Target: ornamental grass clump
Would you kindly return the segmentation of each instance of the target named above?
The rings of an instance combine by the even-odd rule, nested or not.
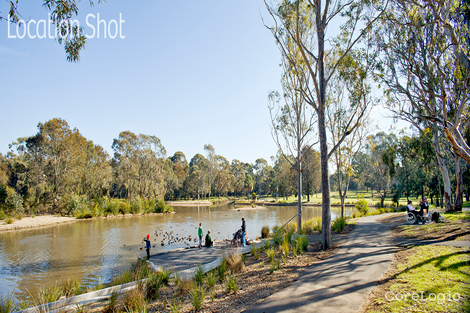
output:
[[[233,273],[229,273],[224,281],[224,285],[226,289],[227,293],[233,291],[235,295],[237,292],[238,287],[237,282],[237,276],[234,274]]]
[[[218,277],[220,281],[223,281],[225,279],[225,275],[227,268],[227,261],[225,256],[224,256],[221,261],[221,263],[217,268]]]
[[[257,259],[255,260],[259,260],[260,256],[260,248],[259,248],[254,245],[251,246],[251,251],[252,255]]]
[[[197,311],[201,308],[205,297],[206,291],[204,286],[200,286],[196,285],[190,293],[191,301],[193,305],[195,310]]]
[[[15,312],[17,309],[14,303],[14,301],[12,297],[10,296],[5,296],[7,297],[0,296],[0,313],[8,313]]]
[[[202,266],[202,264],[199,264],[194,273],[194,278],[195,282],[199,285],[202,285],[203,283],[204,274]]]
[[[334,219],[331,226],[333,231],[335,231],[339,233],[342,232],[346,225],[346,219],[343,217],[341,216]]]

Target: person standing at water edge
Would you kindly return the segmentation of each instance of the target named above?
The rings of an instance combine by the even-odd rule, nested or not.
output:
[[[242,218],[242,223],[241,227],[242,233],[242,246],[245,247],[246,239],[246,224],[244,218]]]
[[[199,246],[197,247],[201,248],[202,244],[203,231],[202,227],[202,223],[200,223],[199,226],[198,230],[199,242]]]
[[[147,258],[149,261],[150,255],[150,251],[151,243],[150,245],[149,233],[146,238],[144,238],[145,243],[146,241],[146,246]]]

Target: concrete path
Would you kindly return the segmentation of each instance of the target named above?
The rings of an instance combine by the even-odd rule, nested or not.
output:
[[[200,249],[196,246],[189,248],[171,251],[150,256],[150,261],[154,267],[159,267],[172,270],[172,272],[181,271],[196,267],[200,264],[205,264],[210,263],[216,260],[221,256],[227,253],[232,249],[226,249],[226,241],[219,241],[214,243],[214,246],[209,248],[203,247]],[[239,252],[245,252],[250,251],[251,247],[247,246],[243,248],[239,248]]]
[[[305,269],[294,283],[283,290],[272,295],[256,306],[244,311],[250,313],[273,312],[356,312],[366,300],[370,291],[390,265],[392,256],[395,250],[389,227],[375,220],[378,216],[369,216],[358,220],[357,225],[334,255]]]

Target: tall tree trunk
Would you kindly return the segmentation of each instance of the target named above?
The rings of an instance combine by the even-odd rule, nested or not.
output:
[[[456,185],[456,192],[454,206],[454,211],[462,211],[463,203],[463,176],[462,167],[460,163],[461,159],[462,158],[457,155],[455,155],[455,165]]]
[[[451,185],[448,171],[443,156],[442,156],[438,140],[438,135],[437,130],[435,125],[434,127],[433,136],[433,140],[432,144],[434,148],[436,154],[437,160],[438,165],[442,175],[444,186],[444,199],[443,199],[445,206],[445,211],[448,212],[453,210],[452,202],[451,197]]]

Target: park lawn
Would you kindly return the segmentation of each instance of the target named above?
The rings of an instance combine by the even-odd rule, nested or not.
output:
[[[349,190],[347,194],[345,201],[346,204],[356,204],[357,200],[363,195],[365,200],[371,205],[375,205],[380,202],[380,198],[375,194],[372,198],[371,190],[367,191],[366,190],[354,191]],[[297,197],[293,195],[286,199],[283,197],[278,197],[276,200],[272,197],[265,197],[261,196],[258,200],[264,200],[268,202],[275,201],[277,200],[280,203],[293,203],[297,202]],[[338,206],[341,202],[338,191],[331,191],[330,195],[331,203]],[[320,204],[322,201],[322,196],[321,192],[316,194],[310,195],[310,203],[316,203]],[[392,206],[392,195],[385,197],[384,205],[387,207]],[[399,201],[402,206],[406,205],[406,197],[402,197]],[[305,194],[302,201],[307,202],[307,196]]]
[[[456,212],[444,213],[443,215],[446,221],[445,223],[433,223],[422,225],[409,225],[407,224],[395,226],[392,230],[394,236],[419,239],[450,240],[466,241],[470,239],[470,212]]]
[[[410,249],[406,249],[395,254],[394,259],[391,266],[371,292],[367,304],[362,308],[362,312],[470,312],[470,288],[468,282],[470,274],[470,250],[466,248],[460,248],[444,246],[419,246]]]

